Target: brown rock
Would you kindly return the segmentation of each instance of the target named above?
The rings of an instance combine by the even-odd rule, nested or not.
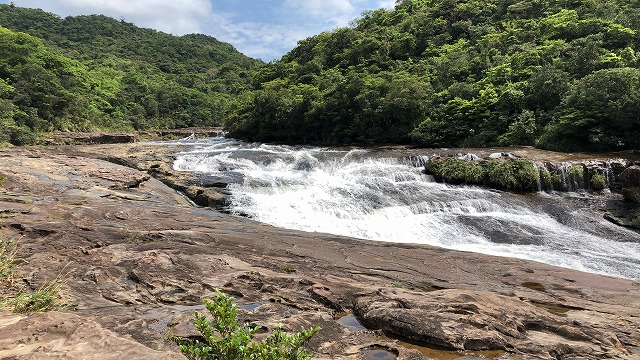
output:
[[[28,315],[16,315],[5,312],[0,312],[0,359],[50,359],[54,358],[75,359],[161,359],[185,359],[179,353],[165,351],[157,351],[105,329],[97,323],[84,317],[68,313],[51,312],[47,313],[36,313]]]
[[[354,305],[354,311],[364,324],[373,328],[382,329],[386,334],[438,347],[442,347],[454,350],[501,350],[535,354],[545,353],[550,354],[554,353],[591,358],[625,355],[625,351],[618,351],[621,345],[614,331],[605,331],[596,324],[588,325],[574,322],[571,317],[554,315],[545,309],[513,297],[508,297],[485,291],[451,290],[442,290],[425,293],[396,289],[385,289],[374,294],[359,296]]]
[[[139,136],[134,133],[110,133],[88,132],[55,132],[47,141],[48,143],[53,144],[110,144],[133,143],[139,141]]]
[[[640,166],[635,165],[627,168],[619,175],[619,179],[622,184],[622,193],[625,199],[636,203],[640,203]]]
[[[176,148],[130,145],[49,149],[0,149],[0,173],[8,179],[0,189],[0,237],[20,239],[16,282],[35,288],[62,273],[71,313],[50,319],[47,315],[30,315],[21,323],[25,329],[0,327],[0,349],[9,351],[20,341],[36,341],[37,326],[47,331],[37,335],[46,350],[50,341],[58,341],[69,354],[85,346],[100,349],[102,354],[116,354],[123,359],[138,356],[119,353],[124,343],[161,359],[167,351],[177,355],[177,346],[168,339],[168,332],[194,336],[193,312],[204,310],[200,300],[219,288],[236,297],[240,319],[269,331],[281,323],[290,331],[317,325],[323,327],[310,344],[316,359],[359,359],[382,352],[400,359],[418,358],[408,345],[354,325],[353,310],[367,326],[384,329],[389,335],[406,340],[431,338],[450,349],[506,348],[505,358],[520,359],[522,354],[537,358],[633,358],[640,354],[640,282],[585,273],[523,260],[488,256],[420,245],[373,242],[330,235],[281,229],[190,205],[157,179],[186,188],[190,174],[173,171],[169,165]],[[83,323],[99,336],[82,339],[66,330],[57,333],[52,324],[68,321],[81,329]],[[126,159],[120,164],[134,164],[145,172],[102,161],[103,156]],[[147,170],[154,176],[134,187],[113,188],[132,179],[145,179]],[[25,350],[24,358],[46,357],[36,345]],[[337,321],[341,316],[350,316],[349,327]],[[428,347],[414,346],[424,354],[431,354]],[[283,272],[283,264],[296,269],[294,273]],[[0,322],[14,317],[0,313]]]

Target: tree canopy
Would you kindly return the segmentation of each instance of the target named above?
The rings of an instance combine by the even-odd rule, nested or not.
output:
[[[231,136],[256,141],[320,144],[357,144],[410,143],[430,147],[455,146],[531,145],[558,150],[611,150],[640,149],[640,0],[399,0],[393,10],[380,9],[364,13],[349,26],[307,38],[280,60],[266,65],[239,53],[230,45],[204,35],[174,36],[99,15],[62,18],[44,11],[0,4],[0,126],[0,142],[32,143],[39,132],[53,130],[125,130],[226,124]]]
[[[208,36],[193,34],[179,37],[148,29],[139,28],[129,23],[98,15],[61,18],[41,10],[22,8],[11,5],[0,5],[0,124],[4,130],[0,135],[0,142],[11,142],[17,144],[32,143],[39,132],[54,130],[70,131],[103,129],[123,130],[221,125],[234,108],[239,94],[252,87],[252,74],[262,63],[238,52],[230,45]]]
[[[393,10],[380,9],[366,12],[349,27],[323,33],[304,40],[283,58],[260,69],[254,79],[254,90],[241,96],[240,106],[227,123],[231,136],[250,140],[324,144],[346,144],[414,143],[423,146],[458,146],[531,145],[560,150],[610,150],[639,148],[640,136],[640,34],[640,0],[400,0]]]

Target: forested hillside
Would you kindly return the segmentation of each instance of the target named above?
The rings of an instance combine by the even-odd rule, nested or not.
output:
[[[279,61],[262,68],[256,78],[255,90],[242,98],[243,106],[228,125],[231,135],[251,140],[333,144],[355,143],[368,144],[411,142],[424,146],[478,146],[523,144],[563,150],[608,150],[640,148],[640,0],[400,0],[393,11],[383,9],[365,13],[353,25],[306,39]]]
[[[237,52],[232,46],[205,35],[189,35],[178,37],[148,29],[141,29],[132,24],[102,16],[82,16],[62,18],[40,10],[22,8],[10,5],[0,5],[0,129],[0,141],[21,144],[35,142],[38,132],[54,130],[93,130],[97,129],[122,130],[220,125],[234,108],[237,95],[251,87],[252,74],[262,63]]]

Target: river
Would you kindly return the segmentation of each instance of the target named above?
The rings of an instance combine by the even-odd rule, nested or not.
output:
[[[312,232],[323,232],[371,240],[425,244],[457,250],[526,259],[578,270],[640,280],[640,235],[636,232],[608,223],[599,213],[575,200],[589,195],[542,193],[531,195],[514,194],[479,187],[453,186],[434,182],[432,178],[422,173],[418,157],[398,156],[397,151],[390,152],[364,149],[344,150],[245,143],[229,139],[217,138],[181,142],[189,149],[176,155],[174,169],[205,173],[229,183],[230,197],[230,212],[279,227]]]

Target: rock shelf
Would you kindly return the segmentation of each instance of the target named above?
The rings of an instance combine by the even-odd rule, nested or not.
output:
[[[581,359],[620,358],[640,358],[640,282],[579,272],[524,260],[453,251],[422,245],[384,243],[282,229],[195,206],[164,183],[185,184],[181,190],[208,207],[223,199],[224,188],[193,185],[193,174],[175,172],[170,165],[175,148],[122,144],[112,146],[0,149],[0,176],[8,179],[0,188],[0,236],[18,239],[18,280],[36,287],[65,270],[64,299],[70,306],[67,312],[23,315],[0,312],[0,357],[22,359],[61,356],[72,359],[92,358],[165,359],[182,358],[168,334],[191,336],[195,330],[189,323],[195,310],[200,310],[201,300],[218,288],[237,297],[241,319],[271,329],[281,322],[289,331],[311,326],[322,327],[310,346],[317,359],[365,359],[377,351],[398,359],[439,358],[424,354],[447,353],[453,358],[466,356],[465,351],[488,351],[502,358]],[[338,320],[350,315],[367,329],[342,325]]]

